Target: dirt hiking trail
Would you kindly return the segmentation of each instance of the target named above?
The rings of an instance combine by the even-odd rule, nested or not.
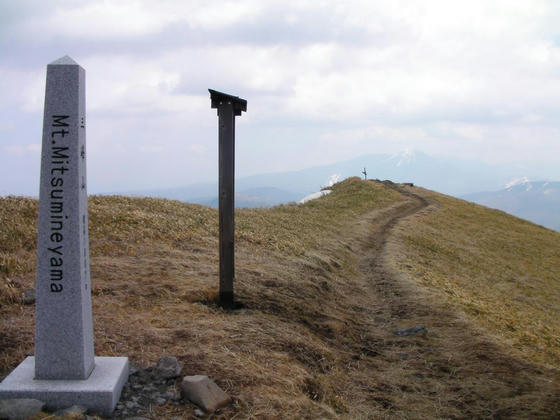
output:
[[[378,384],[371,390],[372,398],[386,407],[388,417],[413,418],[553,418],[560,412],[558,377],[554,372],[546,372],[507,353],[506,349],[494,342],[436,295],[421,288],[396,270],[388,243],[392,233],[403,220],[425,211],[437,211],[438,204],[422,195],[421,189],[393,184],[388,184],[406,197],[405,201],[383,212],[369,215],[359,223],[354,251],[358,257],[359,277],[370,289],[368,297],[376,326],[363,334],[362,364],[377,377],[373,382]]]

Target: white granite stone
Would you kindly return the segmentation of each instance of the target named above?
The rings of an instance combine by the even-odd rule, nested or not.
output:
[[[29,398],[45,402],[48,409],[53,410],[62,409],[77,405],[83,406],[96,413],[111,415],[120,397],[122,389],[128,378],[128,357],[95,357],[95,368],[87,380],[43,380],[35,379],[35,357],[29,356],[0,383],[0,399]]]
[[[37,379],[87,379],[94,367],[93,333],[90,280],[85,146],[85,71],[69,57],[64,57],[47,65],[47,76],[44,115],[39,208],[36,289],[35,366]]]
[[[48,65],[44,115],[38,226],[35,327],[35,357],[27,357],[0,385],[0,399],[19,398],[31,398],[45,401],[49,408],[57,409],[80,405],[107,415],[113,411],[128,377],[128,359],[124,357],[111,358],[94,356],[89,254],[85,135],[85,71],[70,57],[66,56]]]

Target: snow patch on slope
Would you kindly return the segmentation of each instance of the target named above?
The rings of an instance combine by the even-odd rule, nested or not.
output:
[[[404,165],[407,165],[413,162],[416,158],[416,153],[414,149],[411,149],[407,148],[402,151],[393,157],[399,160],[396,164],[397,167],[400,167]]]
[[[331,187],[338,182],[340,178],[340,174],[334,174],[329,177],[328,186]]]
[[[506,184],[506,189],[510,190],[512,188],[515,186],[522,185],[526,185],[527,187],[527,191],[529,191],[532,187],[532,186],[528,177],[524,176],[524,177],[512,179],[509,183]]]
[[[321,190],[323,191],[316,192],[308,195],[298,201],[298,204],[304,204],[305,202],[319,198],[332,192],[332,190]]]
[[[323,190],[310,194],[298,201],[298,204],[303,204],[308,201],[319,198],[332,192],[332,190],[328,189],[323,189]],[[328,183],[328,187],[331,187],[338,182],[340,178],[340,174],[335,173],[329,177]]]

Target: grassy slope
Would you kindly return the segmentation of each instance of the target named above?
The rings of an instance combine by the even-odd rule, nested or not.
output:
[[[358,234],[365,238],[363,217],[400,202],[404,197],[382,185],[351,179],[337,185],[334,193],[302,206],[291,205],[265,210],[243,210],[236,212],[236,293],[244,308],[227,315],[215,305],[218,271],[217,240],[217,212],[209,208],[164,200],[115,197],[91,197],[89,202],[92,281],[96,355],[128,355],[134,364],[153,365],[162,354],[176,355],[184,366],[183,374],[208,374],[235,397],[235,405],[224,412],[226,418],[236,414],[241,418],[383,418],[432,418],[458,412],[442,405],[436,386],[411,383],[396,382],[388,366],[400,364],[407,379],[411,375],[400,355],[411,342],[396,340],[380,329],[372,303],[377,298],[371,286],[359,277],[354,243]],[[34,286],[37,201],[19,198],[0,198],[0,372],[14,368],[28,353],[33,353],[33,307],[20,304],[22,290]],[[440,249],[422,259],[422,266],[409,261],[422,252],[432,252],[400,232],[401,242],[395,242],[402,267],[415,275],[422,270],[423,277],[436,278],[441,268],[433,260],[448,257]],[[157,408],[160,418],[188,415],[190,408],[166,406]],[[473,416],[488,416],[487,395],[474,400]],[[424,215],[428,238],[435,236],[432,218],[438,211]],[[421,338],[414,343],[429,353],[431,342]],[[506,269],[510,259],[499,259],[493,265]],[[558,245],[560,240],[554,238],[549,246]],[[459,231],[464,220],[454,222]],[[545,398],[545,413],[551,402]],[[436,375],[428,383],[438,383]],[[409,393],[412,386],[418,393]]]
[[[499,340],[521,352],[524,358],[556,368],[560,367],[560,233],[533,224],[501,212],[432,192],[424,191],[427,196],[437,203],[437,207],[409,220],[398,230],[396,251],[399,270],[403,271],[438,293],[441,297],[456,304],[476,323],[492,334]]]
[[[229,316],[214,305],[218,279],[217,212],[210,208],[164,200],[115,197],[91,197],[89,201],[92,284],[96,355],[128,355],[135,364],[153,365],[162,354],[174,354],[182,361],[184,374],[208,374],[237,398],[237,409],[244,416],[284,417],[287,409],[296,417],[327,415],[347,411],[349,402],[362,395],[350,396],[344,386],[346,371],[337,363],[338,355],[325,344],[324,337],[338,334],[357,316],[344,294],[351,284],[353,255],[344,239],[346,225],[361,215],[402,199],[396,192],[352,178],[336,186],[332,194],[302,206],[290,205],[267,210],[243,210],[236,212],[237,240],[236,297],[247,307]],[[37,201],[19,198],[6,198],[0,200],[0,271],[3,279],[0,294],[0,371],[13,368],[29,353],[33,353],[33,308],[19,304],[22,291],[34,285]]]

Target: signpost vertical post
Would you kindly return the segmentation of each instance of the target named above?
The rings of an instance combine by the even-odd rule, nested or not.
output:
[[[219,156],[219,242],[220,268],[220,288],[219,293],[221,306],[227,309],[232,309],[234,302],[234,293],[233,284],[235,275],[234,264],[234,186],[235,164],[235,117],[246,111],[247,101],[238,97],[209,89],[211,97],[211,108],[217,109],[218,118]]]

